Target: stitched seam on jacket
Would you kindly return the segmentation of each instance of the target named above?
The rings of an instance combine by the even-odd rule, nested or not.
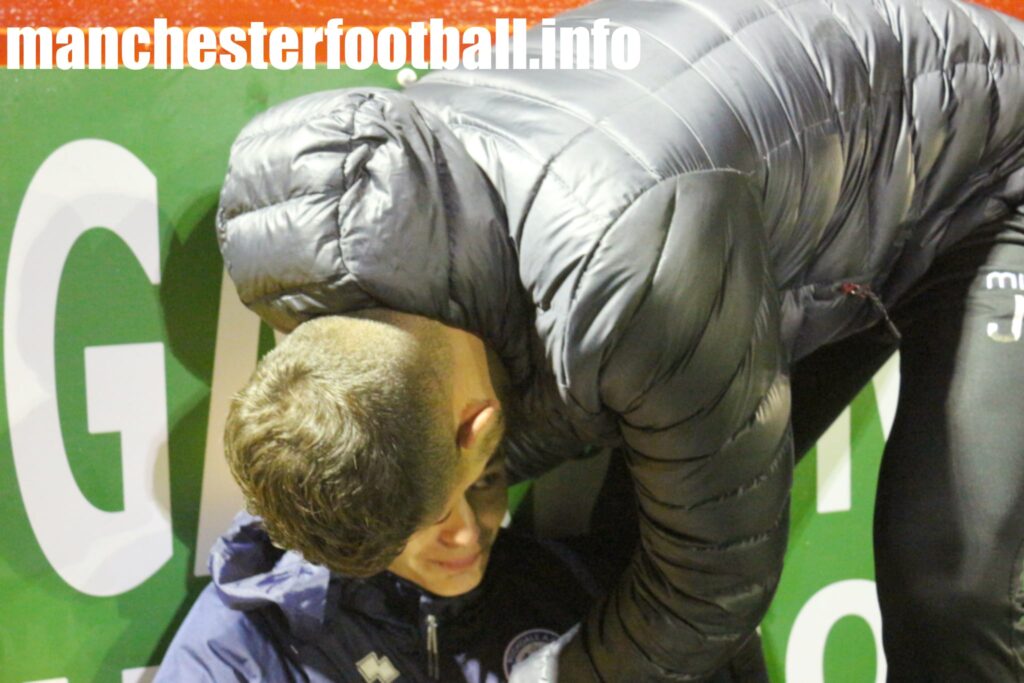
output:
[[[986,40],[985,35],[981,30],[978,24],[975,20],[975,17],[970,14],[965,7],[957,3],[951,3],[952,10],[960,12],[973,29],[975,33],[978,37],[982,45],[984,45],[989,57],[988,61],[992,61],[992,57],[996,52],[991,44]],[[926,13],[922,0],[918,0],[918,4],[921,9],[922,13]],[[946,51],[948,55],[948,43]]]
[[[702,322],[700,338],[702,339],[716,310],[720,305],[725,292],[725,283],[728,273],[728,267],[722,267],[722,283],[716,290],[713,300],[708,308],[708,314]],[[631,412],[646,396],[657,383],[664,381],[665,373],[654,377],[629,400],[628,405],[630,409],[622,412]],[[656,267],[645,282],[640,301],[623,327],[631,326],[642,305],[653,288],[653,284],[658,268]],[[675,374],[679,368],[688,363],[699,345],[699,341],[691,346],[690,353],[686,354],[670,367],[666,372]],[[680,425],[695,417],[706,410],[708,406],[704,405],[694,413],[666,427],[659,427],[656,431]],[[755,315],[754,329],[757,329],[757,318],[761,318],[766,302],[765,292],[762,290],[762,297]],[[730,240],[725,251],[726,266],[731,263],[735,247],[734,240]],[[723,390],[716,398],[716,403],[725,394],[740,369],[739,366],[725,385]],[[621,419],[632,428],[647,432],[648,428],[633,426],[627,418],[620,414]],[[666,229],[662,245],[663,249],[672,225]],[[662,252],[659,250],[659,261]]]
[[[712,497],[686,504],[673,503],[656,498],[648,493],[645,497],[652,503],[666,510],[693,512],[698,511],[703,512],[702,508],[712,507],[720,503],[727,502],[748,494],[768,482],[781,466],[784,459],[788,457],[788,449],[785,447],[788,434],[784,431],[773,448],[774,455],[764,468],[755,475],[735,488],[721,493]]]
[[[900,37],[897,33],[895,28],[890,22],[889,9],[894,9],[891,5],[885,4],[885,0],[872,0],[871,4],[879,16],[882,23],[889,31],[895,41],[896,45],[900,47],[901,57],[902,59],[902,51],[904,44]]]
[[[369,101],[375,99],[375,93],[366,93],[361,95],[355,107],[350,109],[346,108],[340,109],[335,106],[328,111],[317,115],[312,118],[301,119],[297,122],[284,124],[251,133],[245,136],[236,139],[231,147],[256,139],[274,136],[284,132],[299,129],[313,122],[319,122],[327,120],[336,120],[339,112],[350,112],[354,114]],[[353,131],[344,131],[351,135]]]
[[[961,60],[942,67],[938,67],[917,73],[912,78],[908,77],[904,80],[911,84],[917,81],[919,78],[937,73],[943,73],[950,75],[957,69],[966,66],[971,66],[984,67],[991,72],[995,66],[1003,68],[1007,67],[1020,68],[1024,62],[1015,62],[993,61],[989,62],[980,60]]]
[[[952,72],[959,65],[975,61],[980,65],[985,65],[990,74],[991,80],[988,90],[998,98],[998,89],[995,85],[996,80],[992,72],[993,62],[1000,61],[993,58],[997,51],[988,43],[975,20],[964,8],[956,4],[952,4],[953,11],[959,11],[974,31],[987,54],[985,60],[965,60],[951,64],[952,69],[948,69],[944,66],[918,74],[913,79],[915,84],[919,76],[941,70],[950,82]],[[927,24],[931,29],[940,48],[942,57],[948,57],[950,49],[950,41],[945,39],[921,0],[918,0],[918,7]],[[994,130],[991,118],[992,111],[990,108],[990,124],[986,135],[985,150],[987,150]],[[951,82],[947,85],[951,92],[956,92]],[[936,161],[936,166],[941,162],[941,156]],[[993,105],[997,111],[997,105]]]
[[[748,575],[742,574],[747,580],[716,590],[709,589],[702,592],[702,597],[696,597],[679,589],[665,577],[662,583],[670,586],[674,594],[713,606],[718,606],[706,598],[715,599],[749,592],[753,589],[758,589],[762,592],[770,591],[777,583],[778,579],[777,575],[767,579],[763,577],[752,578]],[[650,552],[651,557],[657,558],[659,564],[667,564],[690,574],[706,576],[709,572],[693,567],[681,565],[670,557],[652,548]],[[658,566],[658,571],[664,578],[665,574]],[[720,634],[714,637],[723,638],[725,635]],[[770,531],[774,533],[779,529],[774,528]]]
[[[613,217],[613,221],[619,219],[621,215],[645,194],[663,184],[676,181],[684,177],[694,175],[719,174],[735,174],[745,179],[749,179],[749,173],[739,169],[728,167],[715,167],[717,168],[683,170],[678,173],[660,179],[642,188],[624,200],[622,207]],[[602,234],[600,240],[607,232],[607,228]]]
[[[710,76],[702,69],[698,63],[687,58],[672,45],[664,41],[657,35],[644,30],[649,39],[659,44],[666,50],[675,55],[695,73],[699,75],[714,91],[723,103],[730,111],[752,146],[756,149],[756,143],[750,130],[743,119],[733,105]],[[673,1],[667,4],[678,4]]]
[[[449,308],[454,304],[458,306],[458,316],[464,316],[466,308],[461,301],[457,301],[454,297],[456,290],[454,265],[456,248],[452,225],[453,221],[448,217],[458,210],[458,201],[454,201],[449,192],[445,191],[446,187],[454,186],[454,178],[443,152],[443,147],[441,141],[432,129],[430,150],[434,164],[434,170],[440,190],[439,203],[444,215],[445,246],[446,244],[445,279],[446,288],[445,295]],[[454,203],[456,207],[451,207],[449,203]],[[346,264],[346,269],[351,270]]]
[[[951,76],[953,72],[962,67],[983,67],[991,73],[993,67],[997,67],[1004,68],[1008,67],[1020,69],[1024,62],[1016,61],[981,61],[977,59],[965,59],[961,61],[952,61],[948,67],[940,67],[914,74],[913,78],[906,78],[905,83],[912,85],[921,78],[935,74],[943,74],[947,76]]]
[[[779,469],[784,459],[788,457],[788,450],[785,446],[787,439],[787,432],[783,430],[780,440],[775,446],[776,455],[768,464],[766,468],[750,479],[733,489],[687,506],[679,506],[691,511],[707,506],[713,506],[737,498],[758,488],[772,477]],[[753,428],[757,413],[755,412],[754,416],[740,431],[747,432]],[[759,406],[764,403],[770,393],[769,391],[763,398]],[[730,442],[735,440],[735,436],[730,438]],[[675,507],[670,504],[666,504],[666,507]]]
[[[656,434],[677,428],[696,418],[717,406],[728,392],[749,361],[756,343],[760,343],[768,329],[768,316],[770,289],[766,287],[762,294],[756,315],[750,346],[744,351],[743,358],[725,383],[723,389],[707,403],[702,405],[696,411],[673,422],[653,428],[633,425],[624,417],[622,418],[631,430],[646,434]],[[751,417],[747,420],[714,451],[686,458],[687,461],[703,459],[713,456],[730,443],[735,440],[756,417],[763,403],[767,398],[776,380],[773,380],[755,406]],[[657,380],[653,380],[645,389],[643,395],[650,391]],[[650,459],[665,462],[670,462],[675,459],[662,459],[645,456]],[[763,334],[757,334],[759,327]]]
[[[781,17],[782,10],[787,10],[797,5],[806,3],[813,0],[798,0],[785,5],[777,4],[772,6],[773,12],[756,17],[744,24],[739,25],[728,31],[718,22],[711,20],[722,33],[722,39],[709,47],[693,61],[689,59],[671,45],[663,41],[659,35],[643,31],[652,40],[658,43],[677,57],[692,70],[704,79],[716,92],[735,118],[756,150],[756,144],[750,130],[746,125],[743,119],[735,109],[732,102],[721,92],[713,80],[700,67],[700,62],[720,47],[727,44],[735,44],[743,50],[746,56],[750,58],[744,45],[736,40],[736,36],[744,30],[757,24],[764,20],[775,17]],[[692,3],[684,1],[670,1],[663,4],[693,7]],[[767,84],[772,82],[761,72]],[[713,162],[714,168],[724,168]],[[708,17],[706,13],[700,12],[703,16]],[[703,150],[703,144],[698,140]]]
[[[734,245],[731,241],[726,247],[723,260],[725,264],[720,275],[720,281],[708,308],[706,317],[701,321],[699,338],[691,345],[690,349],[661,373],[654,376],[643,386],[629,402],[629,406],[633,410],[646,399],[647,395],[655,386],[664,382],[666,378],[679,372],[681,368],[688,366],[708,330],[712,318],[721,307],[726,291],[729,268],[733,261]],[[680,425],[715,407],[727,393],[734,380],[742,369],[742,362],[734,370],[720,392],[703,404],[693,413],[674,423],[654,429],[634,426],[627,417],[622,417],[623,421],[632,428],[644,431],[659,431]],[[645,301],[653,287],[653,275],[651,279],[646,285],[643,298]],[[639,304],[628,324],[631,325],[640,308]]]
[[[867,62],[866,56],[861,51],[860,46],[854,36],[848,23],[836,13],[835,4],[830,0],[828,0],[827,5],[833,20],[847,37],[853,50],[858,56],[863,67],[866,81],[870,94],[873,90],[873,85],[871,81],[871,69]]]
[[[266,303],[271,302],[276,299],[297,294],[308,294],[309,287],[322,287],[338,283],[348,277],[352,279],[358,284],[358,282],[354,275],[350,273],[344,273],[340,274],[335,274],[327,278],[312,282],[307,282],[291,287],[278,289],[274,291],[260,296],[244,303],[249,306],[259,303]]]
[[[991,15],[997,20],[1010,35],[1014,45],[1019,53],[1021,47],[1021,40],[1018,36],[1017,31],[1005,20],[1009,17],[997,12]]]
[[[247,143],[254,140],[277,136],[282,133],[299,129],[311,123],[331,118],[329,115],[319,115],[313,118],[300,120],[302,121],[280,125],[254,132],[236,139],[232,145],[234,147]]]
[[[453,130],[461,128],[474,129],[498,137],[515,146],[534,162],[543,172],[535,185],[539,188],[541,178],[549,177],[566,192],[565,196],[591,217],[598,218],[598,211],[586,204],[583,200],[562,176],[548,167],[544,161],[532,154],[518,142],[503,132],[492,128],[482,123],[473,121],[462,121],[447,124]],[[614,214],[613,220],[628,208],[630,203],[636,200],[631,197],[624,204],[619,211]],[[642,190],[639,194],[643,194]]]
[[[653,183],[639,187],[639,189],[624,199],[619,210],[610,216],[612,221],[617,220],[620,215],[645,194],[662,183],[675,181],[685,176],[718,173],[728,173],[738,175],[749,180],[750,172],[734,167],[721,166],[701,169],[685,169],[671,175],[656,179]],[[477,121],[463,121],[448,123],[449,127],[453,129],[461,128],[474,129],[498,137],[515,146],[539,166],[544,169],[544,162],[531,153],[514,139],[503,132]],[[553,170],[547,169],[546,175],[552,177],[567,193],[567,197],[593,217],[600,218],[597,211],[588,205],[578,196],[565,179]],[[768,155],[793,141],[787,139],[767,150],[762,159],[766,159]],[[842,110],[839,114],[843,115],[858,108],[864,108],[870,105],[866,102],[860,102],[855,107]],[[807,129],[830,123],[832,119],[825,119],[808,124]],[[886,95],[899,90],[894,89],[881,94]]]
[[[712,600],[723,598],[734,597],[741,594],[754,592],[767,593],[771,586],[775,585],[775,580],[755,579],[745,581],[725,589],[704,591],[704,595]],[[724,636],[718,635],[713,637],[721,638]]]
[[[225,218],[225,223],[233,221],[240,217],[262,212],[271,209],[279,208],[311,197],[318,197],[331,199],[337,188],[329,188],[326,190],[319,190],[312,192],[306,192],[269,203],[258,205],[254,205],[244,210]]]
[[[633,583],[634,599],[629,601],[635,604],[643,601],[649,608],[655,604],[659,606],[656,610],[663,613],[667,612],[671,619],[686,626],[696,637],[705,642],[732,642],[747,634],[738,632],[727,623],[724,628],[729,629],[728,633],[709,633],[685,613],[676,609],[676,604],[662,599],[653,589],[655,585],[668,588],[671,597],[681,596],[685,601],[718,607],[699,595],[684,591],[670,581],[651,555],[642,555],[647,560],[643,565],[644,571],[656,575],[653,581],[641,580],[635,573]],[[698,673],[682,673],[666,668],[648,656],[649,649],[641,645],[637,637],[631,630],[631,620],[624,618],[621,612],[619,599],[615,599],[616,614],[623,631],[639,651],[644,654],[644,662],[657,671],[660,680],[677,681],[681,682],[703,680],[713,672],[709,671]],[[617,592],[617,597],[626,598]]]
[[[668,224],[663,231],[654,263],[641,288],[637,302],[632,311],[629,320],[623,325],[624,329],[631,326],[636,316],[643,307],[653,289],[654,282],[661,267],[667,241],[672,225]],[[625,413],[632,412],[643,399],[653,383],[654,379],[641,390],[637,391],[635,396],[629,400],[624,409],[620,412],[620,416]],[[606,363],[602,362],[599,369],[599,373],[605,371]],[[623,416],[623,421],[628,422]],[[716,303],[720,299],[716,298]]]
[[[569,303],[570,311],[575,303],[579,285],[594,255],[601,245],[605,237],[617,224],[627,210],[645,194],[666,182],[673,182],[684,176],[718,173],[735,174],[745,178],[749,175],[737,169],[726,168],[687,170],[655,182],[642,188],[625,200],[597,238],[577,269],[577,275],[574,281]],[[478,122],[464,120],[457,123],[449,123],[450,128],[462,128],[475,129],[495,135],[518,147],[540,165],[540,161],[531,155],[514,140],[503,133]],[[557,181],[578,206],[592,216],[596,215],[595,211],[582,202],[564,180],[556,173],[549,169],[548,174]],[[574,406],[583,413],[599,415],[587,410],[569,390],[566,394],[572,401]],[[568,341],[568,335],[563,335],[560,352],[564,359]],[[568,388],[561,378],[555,377],[556,381],[562,386]]]
[[[514,96],[532,102],[547,106],[563,113],[577,120],[588,127],[583,130],[593,129],[602,132],[620,148],[625,154],[631,158],[652,177],[658,178],[659,174],[642,159],[636,156],[632,149],[617,136],[607,129],[595,125],[595,121],[586,118],[580,113],[560,105],[555,101],[551,100],[503,85],[475,81],[468,78],[455,78],[451,76],[442,76],[432,75],[430,83],[444,83],[461,87],[471,87],[475,89],[487,89]]]
[[[602,231],[594,240],[580,264],[573,282],[567,306],[567,319],[571,320],[574,310],[581,281],[585,276],[595,255],[600,248],[606,236],[615,228],[626,212],[648,192],[661,185],[663,181],[659,181],[649,186],[635,198],[626,203],[614,218],[605,225]],[[562,341],[559,351],[563,368],[567,367],[566,361],[569,336],[567,328],[562,336]],[[575,397],[566,381],[567,394],[573,401],[577,408],[589,413]],[[603,405],[599,395],[599,402]],[[632,321],[632,316],[627,324]]]
[[[635,86],[648,97],[660,104],[678,120],[688,130],[703,154],[707,165],[713,167],[718,165],[712,158],[709,151],[688,120],[686,120],[678,110],[670,105],[659,94],[677,79],[684,77],[693,68],[692,63],[689,69],[682,71],[671,78],[662,83],[654,90],[644,88],[639,82],[629,78],[623,72],[611,72],[624,81]],[[572,139],[560,150],[556,153],[556,157],[561,155],[582,136],[583,132]],[[605,130],[599,124],[608,124],[607,111],[591,128]],[[654,176],[660,178],[664,176],[648,164]]]
[[[835,99],[835,93],[829,89],[823,73],[820,68],[820,64],[808,46],[800,37],[793,25],[792,18],[783,12],[781,7],[777,9],[780,20],[792,36],[797,45],[802,49],[818,78],[818,83],[823,92],[827,93],[832,106],[833,118],[838,125],[840,117],[838,104]],[[808,132],[806,128],[800,132],[801,136]],[[835,21],[835,15],[829,11],[830,17]],[[775,6],[772,0],[766,0],[770,5]],[[806,175],[806,165],[803,171]],[[853,52],[858,52],[855,48]]]
[[[989,114],[989,126],[984,144],[986,152],[991,149],[995,134],[1000,120],[1002,116],[1002,102],[997,80],[989,69],[992,79],[990,87],[991,97],[991,108]]]
[[[916,118],[912,115],[913,103],[917,81],[921,78],[941,73],[945,80],[951,81],[953,73],[962,68],[970,66],[987,69],[991,78],[987,90],[990,96],[989,127],[986,133],[986,141],[981,157],[987,156],[991,150],[989,140],[994,133],[996,126],[991,124],[998,100],[998,80],[994,74],[994,67],[1021,67],[1023,63],[1014,63],[995,60],[962,60],[953,63],[921,72],[906,80],[907,104],[905,110],[905,115],[910,124],[909,128],[913,146],[917,147],[918,134]],[[916,212],[920,213],[918,192],[922,198],[928,184],[920,180],[927,180],[928,176],[922,179],[917,175],[916,156],[912,154],[910,159],[914,162],[915,196],[913,206]],[[944,160],[950,149],[949,143],[943,145],[931,168],[931,173],[944,165]],[[962,185],[969,185],[978,177],[988,175],[992,169],[979,165],[978,169],[968,176],[969,180]],[[960,91],[954,89],[950,82],[949,89],[958,95]],[[943,210],[953,210],[950,205]]]
[[[758,16],[728,32],[719,22],[712,22],[721,31],[722,39],[710,46],[692,61],[669,44],[664,42],[661,37],[646,30],[640,29],[650,40],[659,44],[681,61],[686,68],[668,80],[661,83],[653,90],[645,88],[638,81],[628,78],[624,72],[610,72],[615,76],[632,85],[660,103],[688,129],[703,153],[708,164],[714,169],[720,166],[711,156],[709,151],[688,120],[683,117],[680,111],[663,100],[657,95],[678,79],[692,71],[709,83],[743,129],[748,139],[756,146],[748,129],[732,104],[717,87],[710,77],[699,68],[700,62],[723,46],[730,44],[736,45],[745,50],[744,46],[736,38],[742,31],[776,15],[779,10],[773,6],[774,12]],[[594,128],[608,120],[607,110],[595,121]],[[797,0],[788,6],[804,3],[813,0]],[[663,179],[663,174],[655,172],[652,167],[652,175]],[[667,4],[683,6],[686,2],[672,2]],[[563,152],[569,147],[568,143],[558,154]],[[696,169],[679,169],[683,172]],[[578,17],[584,19],[590,17]]]
[[[872,5],[877,13],[882,24],[888,29],[900,51],[901,61],[900,71],[903,77],[903,95],[902,100],[903,108],[900,114],[900,121],[909,120],[909,133],[912,150],[916,145],[916,123],[910,113],[912,111],[911,90],[906,83],[906,73],[902,64],[904,43],[889,20],[889,13],[879,4],[885,0],[872,0]],[[876,219],[876,210],[875,203],[868,201],[867,206],[869,219],[867,224],[868,240],[868,253],[874,253],[877,244],[875,227]],[[915,186],[917,186],[916,161],[915,159],[914,170]],[[878,156],[872,156],[872,165],[877,164]],[[911,153],[911,158],[915,157]]]
[[[759,158],[767,162],[769,156],[782,149],[791,145],[795,145],[799,150],[803,151],[803,148],[798,141],[798,138],[788,138],[780,141],[766,150]],[[837,119],[829,118],[825,118],[810,123],[803,127],[798,133],[798,137],[804,136],[816,129],[826,126],[830,124],[837,125]],[[842,116],[852,112],[870,107],[871,103],[866,101],[862,101],[852,106],[837,113]]]
[[[964,64],[974,64],[986,66],[990,68],[997,65],[1004,67],[1021,67],[1021,61],[1012,62],[992,57],[993,51],[989,48],[990,56],[988,60],[967,59],[949,63],[943,66],[915,73],[912,77],[904,72],[904,80],[911,83],[921,76],[937,72],[950,71]],[[902,49],[906,45],[889,21],[888,14],[881,9],[880,0],[873,0],[873,6],[879,14],[883,24],[888,28],[896,43]],[[965,15],[977,31],[977,26],[970,15]],[[989,47],[983,38],[982,43]],[[1011,28],[1010,33],[1014,34]]]
[[[581,263],[573,283],[567,308],[570,319],[577,300],[580,284],[586,275],[593,258],[602,245],[606,237],[630,208],[646,194],[661,185],[670,182],[675,182],[682,177],[696,174],[717,173],[733,173],[745,178],[747,174],[734,169],[706,169],[686,171],[655,182],[625,202],[618,214],[608,223],[594,241]],[[569,335],[564,333],[559,351],[562,358],[566,358]],[[575,405],[582,411],[589,413],[570,392],[566,392],[572,398]],[[634,310],[633,314],[623,327],[627,327],[632,321],[637,311]]]
[[[613,134],[611,130],[599,124],[607,120],[607,111],[595,120],[585,118],[580,114],[559,104],[555,101],[540,97],[503,85],[476,82],[466,77],[458,78],[454,74],[450,76],[439,75],[431,77],[431,81],[466,87],[486,88],[509,94],[550,106],[577,119],[588,127],[569,140],[555,155],[552,160],[566,150],[575,139],[592,130],[600,132],[616,143],[618,147],[657,180],[664,180],[670,177],[659,173],[649,164],[638,156],[634,150],[628,146],[620,136]],[[736,38],[740,33],[766,19],[777,16],[777,11],[758,16],[746,23],[732,29],[724,26],[710,17],[688,0],[672,4],[689,6],[707,18],[723,32],[724,39],[711,46],[693,61],[687,60],[677,53],[681,60],[691,69],[703,59],[722,46],[730,43],[736,45],[757,69],[782,105],[782,98],[772,85],[772,81],[759,63],[755,60],[745,45]],[[714,169],[718,167],[710,157],[701,140],[694,134],[695,139]],[[791,132],[795,132],[795,125],[788,111],[782,108],[791,127]],[[791,6],[814,0],[798,0],[785,7]],[[636,83],[620,74],[609,72],[631,83]],[[683,173],[693,170],[711,170],[709,169],[684,169],[679,172]],[[688,129],[690,124],[677,115]],[[657,91],[644,91],[653,96]],[[673,107],[668,107],[675,114]]]
[[[611,129],[606,127],[610,110],[606,108],[599,113],[595,112],[597,116],[587,127],[572,137],[558,150],[552,155],[547,164],[549,166],[587,134],[596,131],[604,134],[618,145],[621,150],[640,164],[653,178],[660,178],[664,175],[657,171],[652,164],[641,158],[638,150],[625,146],[623,138],[617,135],[610,135]],[[660,103],[678,119],[689,131],[703,152],[707,165],[713,167],[717,165],[688,121],[682,117],[680,113],[656,95],[670,83],[684,75],[687,70],[683,71],[662,83],[654,90],[646,89],[637,81],[628,77],[625,72],[614,70],[605,72],[608,77],[617,78],[632,85]],[[673,51],[687,67],[692,68],[693,64],[673,50]],[[584,20],[597,17],[575,16],[575,20]],[[653,38],[653,34],[642,31]]]
[[[640,598],[649,605],[653,601],[659,602],[645,582],[634,579],[633,590],[641,594],[635,599],[621,595],[618,590],[612,600],[615,616],[627,638],[641,654],[641,660],[646,668],[653,669],[659,681],[670,681],[678,683],[694,683],[706,681],[712,670],[695,673],[681,673],[675,670],[668,669],[652,659],[649,654],[649,648],[642,645],[631,630],[631,620],[625,618],[620,607],[622,600],[637,604]],[[684,624],[697,636],[705,642],[712,641],[720,641],[733,642],[744,634],[733,633],[725,635],[707,634],[691,620],[671,610],[672,616],[679,622]],[[609,682],[598,673],[601,683]],[[678,593],[691,598],[689,594]],[[661,606],[670,608],[669,604]]]
[[[727,642],[736,640],[742,635],[729,628],[730,624],[715,623],[716,627],[729,629],[728,633],[707,633],[700,621],[694,621],[692,616],[686,613],[694,603],[715,608],[721,611],[721,607],[700,595],[683,590],[670,580],[657,564],[649,561],[644,567],[646,572],[654,575],[653,580],[635,582],[634,590],[639,600],[643,601],[651,611],[656,611],[674,621],[685,625],[694,635],[693,640]],[[666,668],[648,656],[646,662],[655,668],[660,675],[658,680],[685,681],[693,680],[698,674],[681,674]],[[622,619],[623,630],[629,634],[632,641],[637,642],[637,637],[630,632],[630,620]],[[701,678],[711,675],[714,671],[706,671],[699,674]],[[649,650],[636,645],[646,654]],[[661,588],[660,594],[654,588]]]
[[[791,134],[795,136],[797,132],[797,124],[788,110],[775,82],[761,63],[755,59],[753,52],[738,37],[742,31],[759,22],[752,22],[729,32],[730,42],[737,46],[741,54],[747,58],[761,76],[770,90],[775,96],[784,115]],[[695,5],[691,0],[683,0],[684,3],[693,8],[698,12],[707,16],[700,6]],[[765,15],[761,18],[778,17],[777,11]],[[699,61],[711,53],[709,51],[694,61]],[[720,22],[713,22],[717,25],[721,26]]]
[[[933,18],[925,9],[922,1],[918,0],[917,7],[920,11],[925,23],[931,30],[936,42],[940,48],[939,53],[940,60],[949,53],[949,45],[948,41],[944,40],[938,29],[933,22]]]
[[[761,532],[740,537],[719,543],[698,543],[681,539],[677,531],[669,528],[641,511],[641,519],[664,541],[670,545],[685,552],[690,551],[700,553],[726,552],[758,545],[768,540],[779,531],[786,531],[780,528],[787,517],[787,505],[782,505],[778,514],[770,527]]]

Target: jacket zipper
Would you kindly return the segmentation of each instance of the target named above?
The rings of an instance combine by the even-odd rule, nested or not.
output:
[[[428,675],[435,680],[440,680],[440,670],[437,625],[437,620],[435,615],[429,614],[426,616],[427,636]]]
[[[838,288],[841,293],[848,296],[855,296],[869,301],[881,314],[885,321],[889,331],[896,342],[900,341],[902,336],[895,324],[889,315],[886,308],[876,293],[871,289],[869,285],[850,282],[843,282],[839,284]]]

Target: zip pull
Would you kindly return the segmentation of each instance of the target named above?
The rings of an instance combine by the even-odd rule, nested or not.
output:
[[[898,343],[903,337],[890,317],[886,308],[876,293],[871,289],[869,285],[850,282],[844,282],[839,285],[839,289],[844,295],[857,297],[868,300],[882,315],[891,334]]]
[[[434,614],[429,614],[426,616],[427,630],[428,672],[428,674],[435,680],[440,680],[440,674],[439,653],[437,629],[437,620]]]

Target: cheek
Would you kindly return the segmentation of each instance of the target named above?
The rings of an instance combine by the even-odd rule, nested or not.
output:
[[[400,557],[408,566],[419,566],[424,564],[426,558],[430,556],[429,552],[434,542],[434,535],[420,532],[411,539]]]

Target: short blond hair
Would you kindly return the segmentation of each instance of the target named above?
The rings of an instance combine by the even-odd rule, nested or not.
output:
[[[299,551],[309,560],[349,576],[367,576],[383,571],[402,550],[409,536],[442,507],[454,479],[458,453],[451,416],[451,349],[438,322],[377,309],[355,316],[327,316],[305,322],[262,359],[248,385],[233,399],[225,428],[225,452],[232,473],[244,493],[250,511],[261,516],[271,539],[281,547]]]

